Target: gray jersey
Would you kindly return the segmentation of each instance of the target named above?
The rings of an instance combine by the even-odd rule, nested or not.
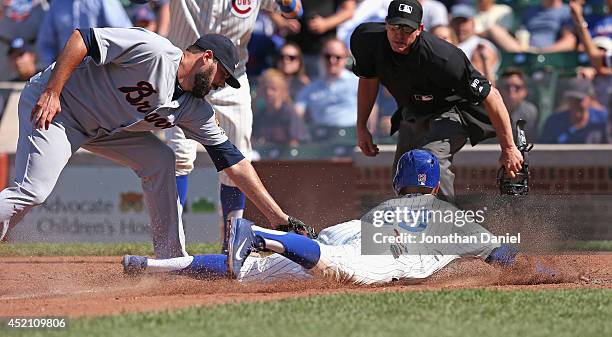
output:
[[[212,107],[204,99],[198,99],[187,93],[183,95],[177,100],[172,100],[178,68],[183,53],[166,39],[141,28],[95,28],[94,32],[100,53],[99,60],[88,57],[81,63],[68,80],[61,94],[61,103],[68,108],[63,118],[74,121],[87,136],[92,137],[108,135],[123,131],[149,131],[169,128],[177,125],[183,129],[188,137],[206,145],[215,145],[225,142],[227,138],[221,128],[217,125]],[[54,65],[32,78],[31,82],[45,87]]]
[[[250,39],[257,16],[260,10],[276,11],[280,10],[275,0],[251,0],[247,1],[237,0],[172,0],[170,6],[170,27],[168,35],[168,39],[178,47],[184,49],[191,45],[202,34],[215,33],[225,35],[238,47],[240,64],[236,71],[239,76],[246,71],[245,65],[248,60],[247,46]]]

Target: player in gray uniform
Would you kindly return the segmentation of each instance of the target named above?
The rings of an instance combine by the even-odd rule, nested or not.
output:
[[[248,60],[247,46],[254,28],[255,22],[260,10],[275,12],[280,11],[288,18],[298,17],[302,13],[301,0],[265,0],[249,1],[227,0],[172,0],[170,4],[171,19],[168,38],[171,42],[180,48],[184,49],[202,34],[215,33],[226,35],[239,49],[239,63],[237,67],[237,78],[240,84],[240,88],[225,87],[210,93],[206,98],[214,108],[221,126],[226,132],[230,140],[249,160],[251,156],[251,136],[253,119],[251,107],[250,87],[246,72],[246,64]],[[180,128],[171,128],[165,135],[176,155],[176,180],[181,202],[184,206],[187,194],[188,176],[193,169],[193,164],[196,157],[197,144],[191,140],[187,139]],[[231,178],[220,172],[220,196],[224,227],[230,217],[242,217],[245,201],[245,195]],[[221,236],[225,236],[226,230],[221,229]]]
[[[231,230],[229,255],[202,255],[161,260],[135,256],[125,256],[123,262],[125,271],[129,273],[177,271],[202,277],[216,277],[229,275],[243,281],[266,281],[293,278],[310,278],[313,271],[318,271],[329,277],[358,284],[386,283],[395,280],[421,280],[431,275],[457,258],[479,258],[506,266],[512,264],[517,251],[511,246],[485,242],[451,244],[446,246],[431,244],[388,244],[386,250],[377,255],[362,254],[362,236],[371,234],[367,228],[371,225],[372,211],[360,220],[353,220],[324,229],[315,241],[302,236],[258,227],[245,219],[235,219]],[[385,201],[374,210],[402,208],[417,210],[459,211],[456,207],[435,197],[439,189],[440,168],[438,160],[432,153],[422,150],[413,150],[404,154],[399,161],[393,186],[399,198]],[[432,236],[446,236],[454,233],[464,236],[478,236],[482,233],[491,234],[471,219],[461,226],[434,219],[427,220],[409,228],[411,232]],[[265,257],[248,256],[253,251],[270,251],[278,253]],[[406,232],[405,226],[393,223],[393,231]]]
[[[178,199],[174,176],[174,152],[150,132],[180,126],[187,136],[205,145],[218,171],[223,171],[233,178],[266,216],[273,226],[286,223],[289,218],[274,201],[263,186],[252,166],[232,144],[217,123],[213,109],[203,98],[211,89],[228,85],[236,87],[240,85],[236,79],[237,50],[230,40],[218,34],[204,35],[184,52],[174,46],[166,39],[140,28],[93,28],[74,31],[57,62],[35,76],[26,84],[19,101],[19,132],[14,185],[0,192],[0,221],[3,237],[10,225],[15,225],[33,207],[43,202],[51,192],[64,166],[75,151],[82,148],[132,168],[141,179],[144,197],[149,214],[155,254],[159,257],[166,258],[186,255],[182,225],[178,212]]]

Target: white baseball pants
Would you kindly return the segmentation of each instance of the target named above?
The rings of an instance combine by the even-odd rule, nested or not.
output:
[[[227,86],[221,89],[210,93],[206,98],[209,103],[213,106],[220,125],[225,132],[231,142],[240,150],[247,160],[250,160],[252,151],[251,140],[253,117],[251,106],[250,88],[247,76],[245,73],[237,79],[242,86],[238,89]],[[197,144],[194,140],[186,139],[182,129],[175,127],[166,131],[166,138],[170,147],[174,150],[176,157],[176,176],[189,174],[193,169],[196,156]],[[221,171],[220,176],[221,183],[228,186],[237,187],[226,174]]]

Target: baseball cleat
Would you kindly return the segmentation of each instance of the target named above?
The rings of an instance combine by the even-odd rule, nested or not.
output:
[[[515,258],[518,253],[518,248],[514,247],[514,246],[502,244],[500,247],[495,248],[491,253],[485,260],[488,263],[495,263],[505,267],[508,267],[513,265],[515,261]]]
[[[2,242],[4,240],[5,236],[8,231],[9,225],[9,220],[5,220],[0,223],[0,242]]]
[[[256,241],[256,236],[251,227],[254,223],[248,220],[241,218],[231,218],[231,225],[228,240],[228,253],[227,260],[229,275],[233,278],[238,278],[242,266],[246,258],[251,252],[256,251],[254,246]]]
[[[137,275],[142,274],[145,270],[147,266],[147,257],[141,256],[127,255],[123,257],[122,262],[124,274],[131,275]]]

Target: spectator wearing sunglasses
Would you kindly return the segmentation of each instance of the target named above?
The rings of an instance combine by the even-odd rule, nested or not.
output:
[[[329,40],[324,44],[321,54],[321,61],[324,65],[324,72],[315,80],[301,90],[296,101],[296,109],[299,115],[303,115],[309,124],[313,141],[322,141],[338,134],[342,135],[342,131],[350,128],[354,130],[357,110],[357,92],[358,80],[356,76],[346,69],[348,50],[343,42],[335,38]]]
[[[300,90],[305,86],[310,83],[310,80],[306,73],[301,50],[297,44],[293,42],[288,42],[280,48],[276,64],[276,68],[280,70],[285,76],[289,85],[289,96],[294,100],[295,100]]]
[[[522,119],[526,121],[526,135],[529,142],[533,142],[537,141],[539,113],[537,107],[532,103],[526,100],[528,93],[526,84],[527,82],[527,77],[523,71],[518,68],[509,67],[504,69],[500,77],[499,84],[499,89],[505,104],[509,112],[512,123],[514,135],[516,136],[516,121]]]

